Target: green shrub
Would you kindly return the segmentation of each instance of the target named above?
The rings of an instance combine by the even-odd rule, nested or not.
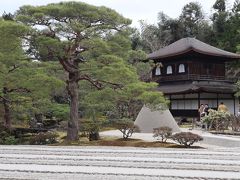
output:
[[[153,135],[154,133],[153,137],[159,139],[161,139],[161,142],[166,142],[168,138],[169,139],[171,137],[172,133],[172,129],[168,127],[160,127],[158,128],[154,128],[153,131]]]
[[[90,141],[94,140],[98,140],[100,139],[99,132],[99,131],[102,126],[102,122],[98,121],[94,121],[90,119],[85,119],[81,121],[80,132],[82,132],[84,136],[85,135],[89,140]]]
[[[16,145],[18,141],[17,140],[15,137],[16,136],[9,136],[5,138],[4,143],[6,145]]]
[[[224,131],[226,128],[227,130],[230,123],[230,116],[229,112],[215,111],[217,110],[210,109],[208,115],[202,118],[203,122],[207,124],[208,125],[208,129],[210,130],[212,129],[218,131]]]
[[[7,145],[13,145],[17,144],[18,141],[17,140],[15,137],[15,135],[14,137],[8,129],[6,129],[1,123],[0,128],[0,144]]]
[[[202,141],[203,139],[202,137],[196,134],[189,132],[179,132],[181,133],[177,133],[172,136],[171,139],[179,143],[180,144],[186,146],[184,147],[189,147],[195,143],[195,142]]]
[[[232,115],[230,117],[231,126],[233,131],[240,132],[240,116],[236,116]]]
[[[51,132],[43,133],[42,132],[30,138],[30,142],[28,142],[32,145],[40,145],[51,144],[59,142],[57,140],[57,136],[58,138],[57,134]]]
[[[131,137],[134,132],[139,132],[139,128],[135,125],[134,126],[134,121],[133,121],[129,119],[125,118],[123,119],[117,120],[112,122],[114,128],[115,128],[121,131],[123,135],[123,139],[127,140],[130,136]]]

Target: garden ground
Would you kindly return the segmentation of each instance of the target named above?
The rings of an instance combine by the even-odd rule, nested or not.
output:
[[[199,135],[203,137],[203,141],[201,141],[197,143],[193,144],[196,146],[200,146],[204,148],[214,148],[219,146],[220,147],[240,147],[240,136],[235,136],[225,135],[217,134],[219,135],[209,133],[209,132],[198,129],[195,129],[191,130],[188,128],[181,128],[181,131],[186,132],[191,132]],[[132,138],[137,139],[139,139],[150,142],[157,140],[154,138],[153,139],[153,134],[149,133],[134,133],[132,137]],[[117,130],[111,130],[109,131],[101,132],[101,136],[104,137],[116,137],[118,138],[122,136],[121,132]],[[168,142],[172,142],[174,141],[168,140]]]
[[[112,179],[121,180],[126,179],[131,180],[136,179],[141,180],[149,179],[157,180],[162,179],[166,180],[171,179],[215,179],[219,180],[224,179],[239,179],[240,175],[240,148],[220,148],[200,149],[144,148],[123,147],[79,146],[18,146],[0,146],[0,177],[4,179],[80,179],[88,180],[99,179],[109,180]]]
[[[0,146],[0,177],[4,179],[82,179],[86,180],[101,179],[108,180],[112,179],[121,180],[125,179],[132,180],[136,179],[140,180],[151,179],[155,180],[163,179],[165,180],[172,179],[176,180],[181,179],[239,179],[240,175],[240,147],[236,147],[226,146],[233,141],[239,142],[240,138],[218,135],[213,135],[207,132],[198,130],[191,130],[195,133],[202,135],[206,139],[208,137],[207,142],[196,143],[196,145],[205,148],[158,148],[129,147],[105,146],[30,146],[21,145],[17,146]],[[132,143],[140,143],[144,141],[147,143],[157,144],[151,134],[135,133],[129,141]],[[118,131],[113,130],[100,133],[103,138],[111,138],[119,139],[122,134]],[[218,146],[209,143],[212,137],[216,141],[225,142],[225,147]],[[181,129],[184,131],[190,131],[187,129]],[[165,144],[169,147],[172,144]]]

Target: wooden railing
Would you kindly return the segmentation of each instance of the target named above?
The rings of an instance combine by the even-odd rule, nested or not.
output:
[[[190,74],[179,75],[181,74],[177,75],[171,75],[159,76],[155,76],[153,77],[153,81],[163,82],[167,81],[171,81],[186,80],[222,80],[220,81],[228,80],[223,76],[218,76],[206,75]]]

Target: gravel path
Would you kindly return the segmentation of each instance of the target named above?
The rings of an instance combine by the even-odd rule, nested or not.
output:
[[[210,133],[206,131],[203,131],[199,129],[195,129],[191,130],[187,128],[181,128],[181,131],[184,132],[191,132],[199,135],[203,137],[203,141],[201,141],[198,143],[193,144],[196,145],[206,148],[207,148],[226,147],[240,147],[240,137],[238,136],[219,135],[215,135]],[[156,140],[153,136],[153,134],[151,133],[134,133],[132,137],[130,138],[140,139],[151,142]],[[122,137],[122,133],[118,130],[112,130],[108,131],[105,131],[100,133],[100,134],[103,138],[104,136],[109,137],[109,136],[121,138]],[[171,142],[171,140],[168,140],[168,142]]]
[[[69,179],[94,180],[99,179],[108,180],[112,179],[121,180],[141,180],[149,179],[153,180],[166,179],[205,179],[240,179],[240,148],[225,148],[203,149],[177,149],[155,148],[138,148],[106,147],[63,147],[41,146],[0,146],[0,179]]]

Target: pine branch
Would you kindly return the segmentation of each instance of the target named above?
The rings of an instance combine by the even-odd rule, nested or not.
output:
[[[93,79],[87,75],[80,75],[77,80],[78,81],[85,80],[89,82],[95,87],[99,90],[103,89],[103,87],[102,83],[101,83],[98,81]]]
[[[113,89],[122,89],[123,87],[123,85],[121,84],[111,82],[102,80],[99,80],[99,82],[104,83],[110,85],[112,85]]]
[[[1,99],[3,100],[1,101],[0,102],[8,101],[6,102],[12,102],[10,100],[5,98],[6,97],[0,96],[0,100]]]
[[[10,73],[14,71],[15,70],[20,67],[19,65],[14,65],[10,70],[9,68],[8,73]]]
[[[103,89],[104,87],[104,85],[111,85],[113,89],[120,89],[124,86],[121,84],[115,83],[107,81],[101,80],[96,80],[92,78],[88,75],[84,74],[86,75],[80,75],[77,80],[78,81],[85,80],[89,82],[99,90]]]
[[[9,93],[14,92],[27,93],[28,93],[32,92],[30,90],[26,88],[20,88],[22,87],[19,88],[9,89],[5,91]]]
[[[62,59],[63,58],[58,57],[60,64],[63,66],[64,70],[65,70],[70,73],[74,73],[79,71],[76,67],[66,60]]]

